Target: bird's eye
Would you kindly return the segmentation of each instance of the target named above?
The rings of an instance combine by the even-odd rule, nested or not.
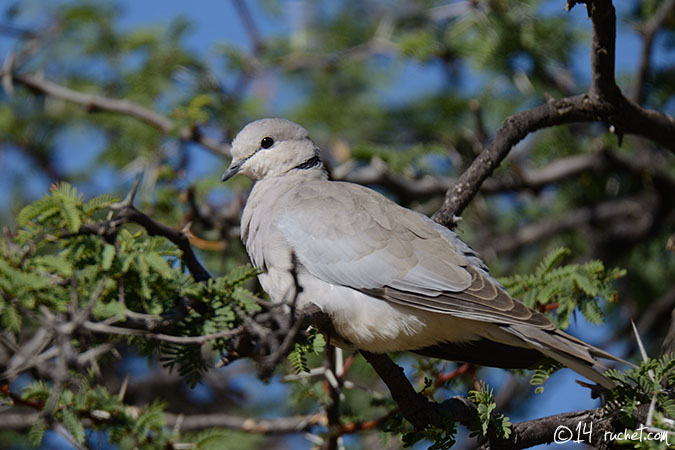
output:
[[[274,142],[273,138],[269,137],[264,137],[261,141],[261,146],[263,149],[267,149],[271,147],[274,143]]]

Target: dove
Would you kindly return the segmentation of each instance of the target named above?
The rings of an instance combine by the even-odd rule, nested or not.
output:
[[[552,358],[603,387],[612,388],[615,384],[602,373],[604,366],[595,358],[620,359],[556,328],[546,316],[511,297],[493,277],[480,257],[452,231],[418,212],[402,207],[378,192],[357,184],[330,180],[320,157],[320,152],[304,127],[284,119],[268,118],[255,121],[244,127],[232,141],[232,162],[221,178],[224,182],[236,174],[249,176],[254,182],[241,217],[241,237],[251,261],[260,271],[259,282],[273,302],[293,303],[298,309],[312,302],[329,316],[332,324],[331,344],[376,353],[410,351],[426,356],[502,368],[529,368],[546,358]]]

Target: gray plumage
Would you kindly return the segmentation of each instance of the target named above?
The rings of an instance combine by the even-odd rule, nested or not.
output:
[[[301,126],[283,119],[262,119],[247,125],[232,142],[233,160],[222,181],[240,172],[256,181],[242,215],[241,236],[253,264],[262,269],[259,282],[274,302],[297,301],[299,306],[311,302],[330,315],[338,344],[377,353],[408,350],[431,356],[499,367],[525,368],[548,356],[607,388],[614,384],[599,371],[603,368],[594,357],[618,359],[607,353],[555,328],[547,317],[512,298],[490,274],[479,256],[454,233],[423,215],[400,206],[373,190],[350,183],[329,181],[319,158],[319,151]]]

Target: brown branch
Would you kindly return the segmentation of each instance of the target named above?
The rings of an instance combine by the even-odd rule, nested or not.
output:
[[[190,245],[189,237],[184,232],[168,226],[154,220],[138,210],[132,204],[121,209],[115,217],[119,220],[125,219],[136,223],[146,229],[148,234],[161,236],[165,237],[175,244],[182,252],[181,260],[183,260],[196,281],[205,281],[213,277],[210,274],[199,262]]]
[[[466,425],[478,414],[474,405],[464,397],[454,397],[439,404],[430,401],[422,395],[416,392],[405,376],[402,369],[384,354],[374,354],[361,351],[365,359],[370,363],[387,386],[401,413],[417,429],[423,429],[428,426],[443,427],[447,426],[447,421],[460,422]],[[575,433],[579,424],[587,426],[578,437],[587,443],[593,445],[603,445],[606,431],[614,431],[621,428],[621,424],[605,417],[602,408],[566,413],[513,424],[511,436],[507,439],[493,438],[481,448],[489,449],[521,449],[554,442],[557,430],[562,426]],[[568,435],[557,435],[561,438],[570,437]],[[584,430],[590,430],[589,434],[583,434]]]
[[[494,138],[461,176],[452,188],[447,192],[443,205],[433,216],[434,220],[447,226],[454,226],[455,216],[460,215],[479,190],[482,183],[487,179],[515,145],[532,132],[548,127],[576,122],[606,122],[620,138],[626,133],[643,136],[675,152],[675,120],[666,114],[643,108],[623,96],[616,85],[614,78],[615,13],[611,0],[585,0],[593,25],[593,36],[591,56],[592,84],[588,94],[556,100],[507,118],[498,130]],[[568,9],[580,2],[574,0],[568,0]]]
[[[631,98],[635,103],[643,104],[645,95],[645,85],[649,72],[651,64],[652,48],[654,39],[658,31],[675,8],[675,0],[664,0],[659,6],[651,18],[637,28],[642,35],[643,43],[639,67],[633,87]]]
[[[39,77],[23,74],[8,73],[1,71],[0,76],[11,76],[12,81],[23,85],[39,93],[83,106],[89,112],[106,111],[133,117],[157,129],[164,134],[171,134],[176,124],[166,117],[131,101],[114,99],[92,94],[87,94],[74,90]],[[217,156],[229,158],[229,145],[222,144],[211,138],[203,135],[196,127],[186,127],[178,131],[179,138],[184,141],[191,141],[197,143]]]
[[[604,170],[609,166],[604,154],[600,152],[593,152],[560,158],[545,166],[538,168],[529,168],[524,170],[516,168],[513,172],[485,180],[481,188],[481,193],[496,193],[506,191],[515,191],[526,190],[539,191],[544,187],[573,177],[580,174],[592,171],[597,172]]]
[[[588,16],[592,20],[593,29],[591,47],[591,84],[589,93],[595,97],[615,103],[621,97],[621,93],[615,81],[615,52],[616,30],[616,15],[612,0],[568,0],[566,8],[570,11],[578,3],[585,3],[587,8]]]
[[[333,179],[341,180],[364,185],[378,185],[399,196],[399,200],[404,203],[414,199],[439,195],[443,194],[452,186],[453,182],[451,179],[428,176],[416,179],[411,178],[391,172],[383,161],[377,159],[373,159],[368,166],[361,167],[343,174],[339,172]]]
[[[325,406],[325,412],[329,429],[329,433],[325,436],[324,441],[322,446],[322,450],[338,450],[338,443],[340,423],[340,380],[333,378],[332,380],[328,378],[328,374],[335,374],[335,364],[336,352],[334,346],[328,345],[324,352],[324,366],[326,379],[323,383],[324,387],[328,394],[328,402]]]
[[[459,396],[451,398],[439,404],[430,401],[421,394],[417,393],[406,377],[401,367],[396,364],[385,354],[377,354],[361,351],[362,355],[371,365],[390,390],[392,397],[397,404],[402,415],[417,429],[423,429],[429,425],[445,428],[447,421],[458,422],[466,424],[476,416],[476,407],[467,399]]]
[[[438,388],[455,379],[465,374],[475,370],[475,366],[469,363],[465,363],[450,372],[439,373],[436,378],[434,382],[434,388]]]
[[[592,446],[599,447],[606,443],[605,438],[605,431],[614,431],[611,421],[604,418],[602,407],[597,409],[566,413],[555,415],[514,424],[509,439],[489,442],[480,447],[480,449],[505,449],[514,450],[528,448],[536,445],[553,443],[555,438],[563,440],[572,436],[571,440],[578,439]],[[561,427],[565,427],[561,433]],[[578,434],[577,429],[581,430]]]
[[[339,431],[340,435],[356,433],[357,432],[370,430],[374,429],[379,425],[385,422],[398,412],[398,409],[394,409],[388,413],[378,418],[370,420],[358,422],[354,422],[340,425]]]

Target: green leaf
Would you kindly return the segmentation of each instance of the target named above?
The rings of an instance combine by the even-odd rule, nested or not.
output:
[[[116,252],[115,247],[109,244],[105,244],[102,254],[101,261],[102,268],[107,271],[111,269],[112,265]]]
[[[82,224],[80,213],[75,202],[72,198],[63,198],[61,201],[60,213],[66,224],[68,228],[71,232],[77,232]]]
[[[36,256],[33,260],[34,264],[48,271],[57,273],[66,278],[72,277],[73,273],[73,267],[70,261],[62,255],[57,255],[49,254],[47,255]]]
[[[23,227],[28,226],[31,221],[38,218],[42,220],[59,212],[59,207],[53,198],[46,196],[24,207],[19,213],[17,217],[17,221],[18,225]]]
[[[163,278],[168,279],[174,278],[174,272],[169,265],[165,259],[157,253],[152,252],[145,254],[141,255],[143,260],[147,263],[147,265],[162,276]]]
[[[27,400],[39,402],[47,400],[51,392],[43,380],[39,380],[34,382],[29,385],[23,390],[21,395],[23,400]]]
[[[197,437],[194,448],[197,450],[219,450],[227,448],[230,440],[232,439],[231,433],[224,430],[211,429],[200,433]]]
[[[42,441],[44,433],[47,429],[47,425],[46,421],[42,418],[38,418],[33,424],[29,430],[28,435],[28,440],[31,446],[35,447],[39,447]]]
[[[549,272],[556,266],[561,263],[564,258],[571,254],[570,250],[564,247],[560,247],[553,250],[548,253],[542,260],[537,267],[534,275],[540,277]]]
[[[119,198],[109,194],[104,194],[93,198],[87,202],[84,206],[84,211],[85,215],[89,216],[95,212],[95,211],[109,207],[112,204],[120,200]]]
[[[10,331],[15,333],[19,333],[21,329],[22,318],[13,304],[7,302],[2,310],[2,323],[5,328]]]
[[[84,427],[80,419],[74,412],[69,409],[66,409],[61,412],[61,419],[63,422],[63,424],[76,442],[83,443],[85,438]]]

